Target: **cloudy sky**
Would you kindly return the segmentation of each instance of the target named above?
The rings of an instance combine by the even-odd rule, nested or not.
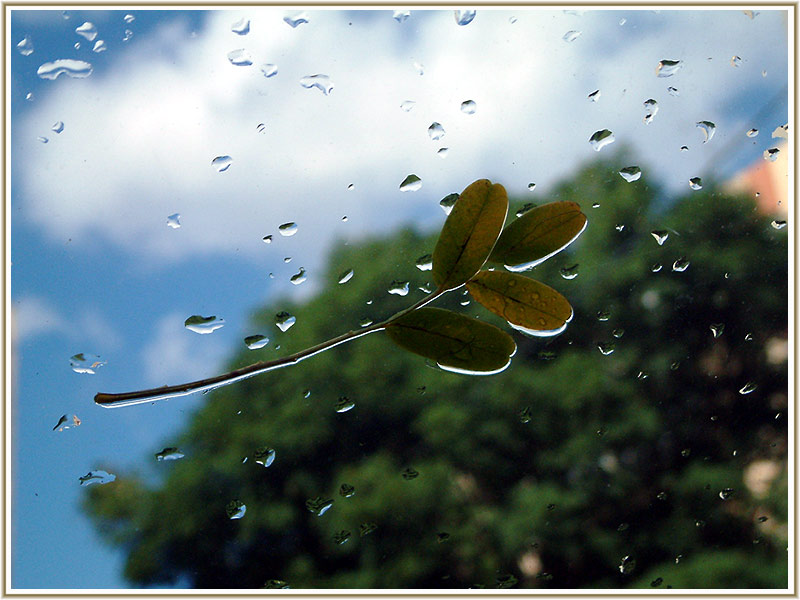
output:
[[[502,182],[510,192],[541,201],[555,184],[598,155],[588,141],[593,132],[608,128],[617,140],[600,155],[625,145],[646,179],[683,194],[691,177],[721,181],[777,144],[769,135],[787,120],[787,18],[785,12],[762,10],[753,16],[741,10],[480,10],[469,24],[459,25],[453,11],[412,10],[406,19],[389,11],[308,10],[295,28],[284,20],[302,11],[254,7],[241,11],[168,11],[141,7],[127,11],[10,10],[11,202],[11,304],[15,327],[12,586],[19,587],[121,587],[120,556],[102,545],[77,507],[84,492],[77,478],[108,464],[159,476],[152,457],[202,398],[104,411],[90,401],[96,391],[127,391],[214,374],[247,334],[261,333],[279,341],[281,331],[251,332],[248,315],[269,297],[301,298],[323,287],[320,271],[332,246],[408,225],[433,231],[444,221],[437,201],[482,176]],[[184,329],[183,320],[194,314],[223,316],[225,327],[203,337]],[[73,373],[68,359],[81,351],[106,362],[94,375]],[[78,414],[82,426],[59,432],[51,431],[62,414]],[[657,76],[661,60],[682,61],[672,77]],[[423,180],[418,191],[400,191],[400,183],[411,173]],[[707,144],[698,121],[713,121],[716,133]],[[645,120],[647,99],[656,99],[658,111],[648,124]],[[288,279],[303,266],[308,280],[296,287]],[[295,221],[297,234],[282,237],[279,225]],[[43,78],[62,64],[78,72]],[[440,123],[445,136],[431,140],[431,124]],[[231,157],[221,172],[216,157]],[[180,228],[166,223],[176,213]],[[475,110],[461,109],[471,99]]]

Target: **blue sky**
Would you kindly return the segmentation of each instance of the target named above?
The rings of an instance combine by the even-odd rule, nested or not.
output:
[[[13,318],[12,586],[23,588],[125,588],[120,572],[122,556],[103,545],[78,507],[84,492],[77,479],[92,469],[136,471],[156,480],[170,465],[153,459],[205,399],[195,397],[108,411],[92,404],[96,391],[126,391],[215,374],[248,334],[262,333],[273,339],[264,355],[274,355],[281,331],[251,331],[248,315],[271,297],[302,298],[322,288],[321,272],[330,247],[409,224],[432,231],[444,221],[437,201],[482,176],[502,182],[510,192],[542,201],[554,184],[597,156],[587,141],[595,130],[610,128],[618,141],[600,154],[625,144],[648,178],[682,194],[690,177],[722,179],[777,143],[769,134],[787,120],[787,18],[780,12],[763,10],[752,19],[740,10],[720,11],[479,11],[470,25],[458,26],[451,11],[415,10],[401,23],[389,11],[308,10],[308,22],[292,28],[282,18],[295,10],[253,7],[234,11],[166,11],[140,8],[123,11],[10,11],[11,193],[11,307]],[[82,60],[93,65],[89,77],[44,79],[36,75],[40,65],[60,59]],[[193,314],[223,316],[227,325],[209,336],[186,331],[182,321]],[[73,373],[68,358],[80,352],[98,355],[107,363],[93,375]],[[303,76],[327,74],[334,85],[329,95],[299,85]],[[671,78],[655,76],[661,59],[683,60],[683,67]],[[65,412],[82,418],[80,427],[56,433],[51,429]],[[399,183],[411,172],[423,178],[419,192],[400,192]],[[227,55],[242,48],[250,54],[252,66],[234,66]],[[716,136],[705,145],[697,120],[716,122]],[[646,99],[656,98],[660,110],[650,124],[643,123]],[[96,25],[98,36],[91,42],[74,31],[86,21]],[[426,130],[434,121],[443,124],[446,137],[431,141]],[[225,172],[217,172],[211,160],[227,154],[234,160]],[[239,36],[230,27],[242,17],[251,21],[250,32]],[[297,235],[280,237],[279,224],[296,221]],[[15,46],[28,35],[34,52],[24,57]],[[288,279],[303,266],[309,279],[296,287]],[[277,74],[267,79],[260,69],[266,63],[277,65]],[[167,227],[167,216],[181,213],[179,229]],[[460,111],[465,100],[477,103],[474,115]],[[572,43],[562,39],[569,30],[582,32]],[[93,52],[97,38],[106,41],[107,51]],[[408,113],[399,107],[407,99],[416,103]],[[758,138],[744,136],[749,128],[759,128]],[[65,124],[61,134],[51,129],[58,120]],[[586,96],[600,88],[597,103]]]

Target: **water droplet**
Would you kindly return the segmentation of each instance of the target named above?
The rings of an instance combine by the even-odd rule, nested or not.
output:
[[[470,115],[475,113],[477,109],[476,103],[472,100],[467,100],[461,103],[461,111],[466,114],[470,114]]]
[[[647,112],[644,118],[644,123],[648,124],[652,122],[659,109],[658,105],[656,100],[651,98],[644,102],[644,106]]]
[[[704,138],[703,143],[710,142],[714,135],[716,130],[716,126],[713,122],[707,121],[700,121],[696,123],[696,127],[701,128],[704,134]]]
[[[353,269],[349,269],[343,272],[342,272],[340,276],[339,275],[338,283],[341,284],[347,283],[353,277],[354,273]]]
[[[50,141],[49,140],[47,137],[42,136],[38,136],[36,140],[40,142],[46,144]]]
[[[238,500],[231,500],[226,506],[226,513],[229,519],[233,520],[240,519],[245,515],[246,511],[246,505]]]
[[[75,29],[75,32],[89,41],[93,41],[96,37],[98,33],[96,26],[92,23],[87,21]]]
[[[432,270],[432,254],[427,254],[420,257],[416,260],[415,264],[418,269],[422,271],[428,271]]]
[[[127,24],[129,24],[135,21],[135,16],[131,14],[127,14],[123,17],[123,21]]]
[[[211,164],[216,168],[218,172],[223,172],[229,169],[233,160],[230,156],[224,155],[222,156],[218,156],[211,160]]]
[[[449,152],[449,148],[447,147],[442,147],[437,150],[437,155],[441,158],[446,158],[446,157]]]
[[[262,241],[267,244],[271,244],[272,242],[273,236],[271,235],[267,235],[262,238]]]
[[[404,101],[400,104],[400,108],[405,112],[410,112],[414,107],[416,103],[415,101],[409,100],[405,100],[407,101]]]
[[[293,285],[299,285],[306,281],[307,278],[305,269],[302,266],[297,273],[291,276],[290,280]]]
[[[603,130],[599,130],[593,133],[589,140],[594,150],[599,152],[602,148],[616,141],[613,134],[610,130],[604,129]]]
[[[521,208],[516,211],[515,216],[518,218],[522,216],[537,206],[534,203],[530,202],[529,203],[525,203]]]
[[[635,559],[630,558],[628,555],[622,558],[619,568],[620,573],[627,575],[631,573],[635,569],[636,563]]]
[[[731,58],[730,63],[731,61],[731,66],[735,67],[739,67],[739,64],[740,66],[742,60],[741,57],[735,55]]]
[[[333,540],[336,544],[341,545],[345,543],[349,540],[351,536],[351,532],[347,530],[343,530],[333,535]]]
[[[679,60],[662,59],[659,63],[656,69],[657,76],[662,78],[672,76],[683,67],[683,62]]]
[[[724,323],[713,323],[709,326],[712,333],[712,338],[719,338],[722,334],[724,330]]]
[[[616,231],[621,232],[624,230],[625,226],[624,224],[619,224],[615,226]]]
[[[495,589],[506,589],[511,588],[518,583],[517,578],[512,574],[501,574],[496,577],[495,582]]]
[[[668,231],[664,230],[654,230],[650,232],[654,238],[659,246],[663,245],[666,241],[668,239],[669,235]]]
[[[290,328],[296,323],[296,317],[285,311],[281,311],[276,315],[275,320],[276,325],[282,332],[286,332]]]
[[[79,477],[80,485],[105,484],[112,482],[116,479],[116,475],[107,472],[103,470],[94,470],[81,477]]]
[[[335,409],[337,413],[343,413],[349,411],[355,407],[355,402],[351,400],[344,396],[343,396],[338,399],[336,404]]]
[[[284,580],[271,579],[264,584],[263,589],[291,589],[287,582],[283,581]]]
[[[290,14],[285,16],[283,20],[289,25],[293,28],[295,28],[301,24],[305,24],[309,22],[307,14],[303,11]]]
[[[124,36],[122,40],[123,42],[127,42],[128,41],[133,37],[133,33],[130,29],[126,29],[124,32]]]
[[[345,498],[349,498],[355,495],[355,487],[346,483],[343,483],[338,491],[340,495]]]
[[[689,267],[690,263],[686,258],[682,257],[674,262],[672,266],[672,270],[676,272],[683,272]]]
[[[612,330],[612,336],[618,339],[622,337],[623,337],[625,329],[621,328],[615,328],[617,329]]]
[[[570,30],[563,35],[562,39],[566,42],[570,43],[575,41],[581,34],[583,32],[576,30]]]
[[[406,296],[409,291],[409,282],[407,281],[394,280],[390,285],[388,292],[391,294],[402,296]]]
[[[259,334],[255,334],[244,338],[244,342],[248,349],[253,350],[260,349],[266,346],[270,342],[269,338],[263,335]]]
[[[623,168],[619,171],[619,175],[628,182],[632,182],[636,181],[640,179],[642,173],[640,167],[636,166],[631,166]]]
[[[181,459],[185,456],[178,448],[174,447],[167,447],[155,455],[155,458],[159,461],[169,461]]]
[[[733,488],[724,488],[719,492],[719,496],[721,499],[726,500],[730,498],[734,495],[735,492]]]
[[[322,74],[316,74],[303,77],[300,81],[301,86],[307,89],[316,88],[320,90],[326,96],[330,94],[333,89],[334,85],[329,76]]]
[[[79,353],[70,357],[70,366],[74,372],[82,374],[95,374],[95,369],[105,365],[106,361],[101,360],[99,356],[93,354],[83,353]]]
[[[26,100],[29,101],[33,101],[34,99],[34,95],[32,92],[28,92],[25,97]]]
[[[261,65],[260,69],[262,73],[265,78],[270,78],[274,76],[278,73],[278,68],[276,64],[266,63]]]
[[[373,320],[367,317],[368,318],[362,318],[359,323],[359,325],[363,328],[372,325],[373,321]]]
[[[757,136],[758,134],[758,129],[754,128],[752,128],[746,132],[747,137],[748,137],[752,138]]]
[[[296,234],[298,230],[298,225],[294,222],[286,222],[288,223],[281,224],[278,228],[280,235],[285,236],[283,237],[288,237],[292,236]]]
[[[788,139],[788,123],[778,127],[772,132],[771,137],[774,138],[779,138]]]
[[[79,426],[81,423],[81,419],[77,415],[73,414],[68,415],[66,414],[61,416],[57,424],[53,427],[53,431],[57,431],[59,432],[75,427]]]
[[[395,10],[393,13],[393,19],[397,21],[398,23],[402,23],[406,20],[411,16],[411,11],[407,10]]]
[[[785,220],[774,220],[771,222],[771,226],[775,229],[779,230],[785,228],[787,223]]]
[[[428,134],[431,140],[438,140],[445,136],[445,131],[441,124],[437,122],[433,122],[428,128]]]
[[[184,323],[186,329],[188,329],[199,334],[209,334],[225,325],[224,318],[219,318],[215,316],[204,317],[199,315],[193,315],[186,319]]]
[[[658,500],[664,501],[667,499],[667,495],[666,492],[662,491],[661,491],[656,496]]]
[[[249,66],[253,64],[252,58],[250,54],[247,50],[243,49],[237,49],[228,53],[227,57],[231,64],[235,66]]]
[[[683,152],[687,152],[689,149],[689,147],[685,145],[684,145],[680,147],[680,151]]]
[[[85,61],[69,59],[59,59],[52,62],[48,62],[41,65],[37,70],[37,74],[40,78],[52,80],[63,74],[73,78],[83,78],[87,77],[91,74],[93,69],[91,64]]]
[[[476,10],[470,9],[464,9],[460,10],[455,10],[454,15],[457,25],[462,26],[467,25],[472,22],[476,15]]]
[[[257,449],[254,454],[254,459],[256,463],[261,465],[266,468],[272,465],[276,456],[276,452],[272,447],[264,446]]]
[[[414,469],[410,467],[404,470],[401,475],[402,475],[403,479],[407,480],[411,480],[416,478],[419,474],[419,472]]]
[[[333,499],[325,499],[321,497],[317,497],[306,500],[305,506],[308,510],[317,516],[321,516],[331,508],[334,502]]]
[[[420,76],[424,75],[424,66],[421,62],[414,61],[412,65],[415,70],[417,71]]]
[[[34,52],[34,46],[32,41],[30,37],[26,35],[17,45],[19,52],[24,56],[28,56]]]
[[[93,47],[93,52],[98,53],[102,52],[107,50],[107,46],[103,39],[102,41],[102,39],[96,41]]]
[[[517,22],[517,18],[515,16],[511,16],[510,18],[509,16],[509,23],[512,24],[516,23]]]
[[[179,219],[180,219],[180,214],[178,213],[167,216],[167,226],[174,229],[180,228],[181,226]]]
[[[779,148],[772,148],[764,151],[763,155],[764,159],[773,162],[777,160],[779,153]]]
[[[575,279],[579,273],[578,269],[579,265],[577,264],[568,267],[562,267],[560,270],[561,275],[564,279],[569,280]]]
[[[602,355],[609,355],[613,353],[615,349],[615,342],[598,342],[597,346]]]
[[[310,397],[311,395],[311,391],[310,389],[306,389],[303,393],[303,397],[306,399]]]
[[[518,415],[519,421],[523,424],[529,424],[532,419],[532,412],[530,406],[526,406],[520,411]]]
[[[599,99],[601,95],[601,91],[597,88],[596,90],[588,94],[587,98],[591,101],[596,103]]]
[[[653,587],[657,587],[661,586],[663,582],[663,578],[659,577],[657,577],[657,578],[650,582],[650,586]]]
[[[245,35],[249,33],[250,29],[250,23],[249,19],[242,18],[231,25],[231,31],[236,34],[241,35]]]
[[[598,321],[608,321],[610,317],[610,311],[604,309],[599,311],[596,314]]]
[[[768,518],[767,516],[762,516],[758,517],[758,522],[761,523],[765,522],[769,519]]]
[[[751,382],[746,383],[739,391],[740,394],[745,395],[749,394],[756,390],[757,388],[757,384],[751,381]]]
[[[627,21],[627,19],[623,17],[623,18],[620,19],[618,23],[619,23],[619,26],[624,26]]]
[[[359,536],[363,537],[369,534],[377,529],[377,524],[373,522],[365,522],[360,525],[359,530]]]
[[[402,182],[399,187],[399,190],[403,192],[414,191],[419,190],[422,186],[422,181],[417,175],[413,174],[409,174]]]
[[[689,187],[693,190],[698,190],[702,189],[703,185],[702,184],[702,179],[699,177],[694,177],[689,180]]]

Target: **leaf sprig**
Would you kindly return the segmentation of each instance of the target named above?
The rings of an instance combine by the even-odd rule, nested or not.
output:
[[[515,273],[530,269],[566,247],[585,229],[588,220],[575,202],[552,202],[533,209],[503,228],[508,214],[508,196],[503,185],[481,179],[469,185],[459,196],[446,220],[433,253],[432,277],[437,289],[420,301],[385,320],[360,330],[354,330],[312,347],[279,359],[259,362],[218,376],[183,384],[117,394],[97,393],[95,402],[105,407],[116,407],[155,401],[209,390],[298,362],[335,346],[384,329],[390,340],[400,347],[433,361],[443,370],[478,375],[490,375],[506,369],[516,351],[516,343],[508,333],[491,324],[448,310],[425,306],[445,293],[465,286],[474,299],[488,310],[506,320],[512,328],[533,336],[552,336],[564,331],[573,316],[572,306],[560,293],[546,285]],[[487,263],[504,265],[510,273],[491,269],[482,270]]]

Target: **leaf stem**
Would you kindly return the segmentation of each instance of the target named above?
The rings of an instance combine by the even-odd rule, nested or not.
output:
[[[125,393],[97,393],[93,399],[96,403],[106,408],[115,408],[183,396],[198,392],[205,392],[267,372],[295,364],[305,359],[339,345],[384,329],[394,320],[433,301],[448,290],[440,288],[411,306],[400,311],[386,320],[359,330],[353,330],[311,347],[281,358],[268,361],[260,361],[220,375],[191,382]]]

